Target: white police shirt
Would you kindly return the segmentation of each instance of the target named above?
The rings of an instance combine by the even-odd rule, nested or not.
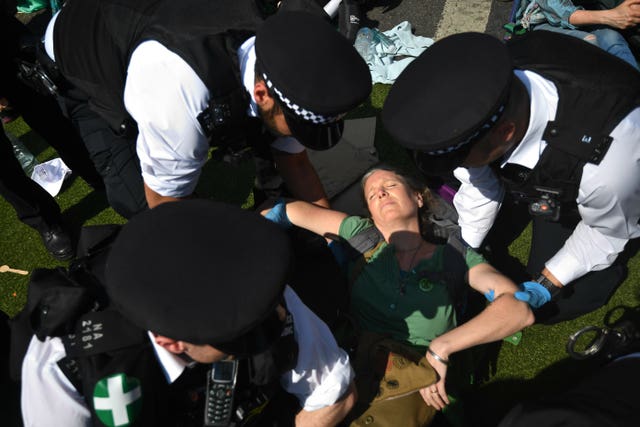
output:
[[[124,91],[124,107],[137,123],[139,132],[136,147],[145,184],[161,196],[184,197],[194,193],[202,168],[208,158],[209,142],[196,118],[209,105],[209,91],[194,70],[180,57],[156,41],[144,41],[133,51],[128,67]],[[251,99],[247,114],[252,117],[258,117],[258,110],[253,96],[255,55],[255,37],[251,37],[242,44],[238,50],[242,80]],[[278,137],[271,145],[274,149],[288,153],[300,153],[305,149],[294,137]],[[54,61],[53,30],[57,15],[50,21],[45,34],[45,50]]]
[[[296,396],[304,410],[311,411],[332,405],[347,391],[354,377],[347,353],[339,347],[327,325],[308,308],[291,288],[286,286],[284,294],[287,307],[294,320],[294,335],[299,347],[299,352],[296,367],[281,377],[281,384],[286,391]],[[57,362],[67,355],[60,338],[47,338],[43,343],[34,336],[31,341],[22,366],[22,384],[21,399],[22,413],[25,427],[78,427],[91,426],[91,416],[80,393],[76,390],[59,368]],[[150,334],[159,362],[169,383],[175,381],[187,366],[186,362],[156,344]]]
[[[638,221],[640,217],[640,107],[627,115],[611,133],[613,142],[600,165],[585,164],[576,200],[581,220],[562,248],[544,265],[562,284],[567,284],[591,271],[601,270],[610,266],[622,250],[629,239],[640,236]],[[479,247],[493,225],[504,195],[502,184],[489,167],[485,166],[478,168],[457,168],[453,173],[462,184],[454,199],[464,240],[474,247]],[[522,141],[511,153],[507,153],[502,164],[514,163],[530,168],[536,165],[546,145],[542,138],[547,122],[555,118],[558,96],[555,85],[534,72],[516,70],[515,74],[525,85],[531,97],[531,114],[529,126]]]

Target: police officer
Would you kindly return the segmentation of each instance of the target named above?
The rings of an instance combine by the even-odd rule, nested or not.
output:
[[[38,93],[18,79],[17,60],[25,60],[23,50],[26,40],[36,37],[13,16],[15,12],[15,3],[11,13],[5,11],[11,2],[1,1],[0,6],[0,36],[3,42],[0,52],[0,94],[8,99],[13,107],[21,114],[26,123],[52,146],[69,167],[95,189],[104,188],[101,177],[92,165],[87,151],[73,126],[63,115],[54,98]],[[59,207],[55,199],[25,174],[13,153],[11,142],[0,129],[0,194],[14,209],[19,220],[38,231],[46,249],[55,259],[68,260],[73,256],[73,245],[70,237],[63,224]]]
[[[582,42],[559,34],[539,31],[514,39],[506,44],[490,36],[477,33],[462,33],[439,41],[408,67],[393,86],[383,108],[383,124],[398,143],[411,150],[419,168],[428,175],[444,175],[453,170],[461,185],[454,199],[463,239],[473,247],[489,246],[492,264],[506,273],[508,246],[533,218],[532,246],[526,273],[539,283],[540,303],[553,299],[536,313],[537,321],[551,323],[575,317],[605,304],[624,276],[624,268],[613,263],[629,239],[640,236],[640,143],[640,75],[625,63]]]
[[[252,212],[207,200],[190,200],[179,203],[167,203],[136,216],[123,227],[111,249],[106,265],[106,291],[110,304],[97,311],[91,311],[77,319],[75,333],[69,336],[32,338],[22,366],[22,411],[26,426],[70,426],[101,425],[203,425],[203,414],[218,425],[242,425],[252,411],[271,410],[272,415],[289,416],[298,425],[335,425],[344,417],[354,402],[353,375],[347,354],[338,347],[328,327],[305,306],[287,283],[292,255],[288,237],[280,228]],[[298,399],[293,409],[273,405],[269,391],[275,380],[275,385]],[[43,298],[39,306],[45,303],[50,317],[57,311],[51,298]],[[199,394],[208,379],[209,401],[203,401]],[[270,425],[266,419],[258,418],[256,425]],[[214,366],[213,376],[200,368]],[[67,312],[74,311],[66,298]]]
[[[246,136],[258,152],[271,149],[276,166],[290,193],[296,197],[328,206],[324,190],[305,152],[305,147],[320,150],[328,149],[340,139],[345,114],[366,99],[371,89],[371,81],[367,66],[347,40],[322,18],[306,11],[281,11],[263,21],[254,1],[240,0],[175,2],[168,0],[140,0],[135,2],[70,0],[50,22],[45,38],[46,51],[72,88],[63,93],[68,112],[79,128],[98,168],[104,176],[111,205],[126,217],[148,206],[153,207],[164,201],[192,196],[208,154],[209,143],[234,146],[239,135]],[[265,135],[258,117],[270,132]]]

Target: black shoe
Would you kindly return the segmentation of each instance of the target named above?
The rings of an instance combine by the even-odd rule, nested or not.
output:
[[[70,237],[63,229],[58,226],[55,226],[45,231],[41,232],[43,243],[48,252],[55,258],[61,261],[65,261],[69,260],[73,257],[74,253]]]

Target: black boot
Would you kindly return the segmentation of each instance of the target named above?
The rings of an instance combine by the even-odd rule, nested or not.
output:
[[[44,245],[48,252],[55,258],[61,261],[70,260],[74,254],[73,248],[70,237],[67,232],[63,230],[60,226],[57,225],[40,232]]]

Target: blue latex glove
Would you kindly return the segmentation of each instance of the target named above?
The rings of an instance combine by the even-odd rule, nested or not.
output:
[[[273,222],[286,229],[291,227],[292,225],[287,215],[286,210],[286,204],[282,198],[276,200],[275,204],[265,216],[265,218]]]
[[[539,283],[528,281],[530,282],[525,282],[519,285],[520,290],[513,295],[518,300],[523,301],[529,304],[535,310],[551,300],[551,294],[546,288]]]
[[[490,302],[493,302],[495,298],[495,291],[492,289],[490,290],[484,294],[485,298]]]

